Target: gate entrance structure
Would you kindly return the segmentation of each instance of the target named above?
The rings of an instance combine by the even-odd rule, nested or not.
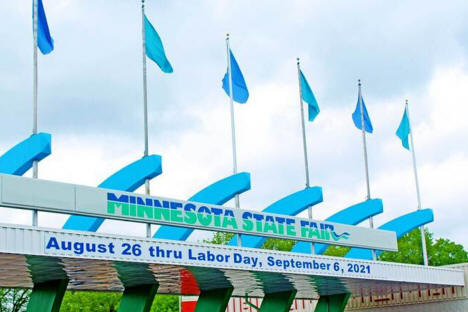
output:
[[[465,285],[464,272],[458,269],[422,266],[321,256],[239,247],[86,232],[4,224],[0,226],[0,287],[24,287],[33,289],[28,311],[58,311],[65,290],[124,291],[119,311],[148,311],[156,293],[192,295],[199,296],[195,311],[224,311],[231,296],[263,298],[259,311],[288,311],[295,298],[319,300],[314,311],[343,311],[350,296],[384,296],[398,291],[429,291],[443,287],[461,287]],[[7,175],[0,175],[0,206],[166,225],[295,240],[383,250],[397,250],[395,232],[358,227],[323,221],[304,219],[177,200]]]

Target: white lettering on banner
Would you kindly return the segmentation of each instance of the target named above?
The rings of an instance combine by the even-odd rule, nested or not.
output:
[[[164,264],[212,267],[290,273],[295,273],[355,277],[366,277],[375,276],[374,263],[327,257],[308,256],[292,253],[287,254],[278,252],[233,248],[234,247],[172,243],[168,241],[139,241],[128,239],[109,238],[93,236],[76,238],[69,235],[44,233],[44,254],[49,255],[83,258],[102,258],[123,261],[131,261]]]

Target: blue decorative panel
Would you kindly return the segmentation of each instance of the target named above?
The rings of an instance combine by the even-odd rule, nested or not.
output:
[[[189,201],[193,201],[203,203],[221,205],[233,198],[237,194],[250,190],[251,185],[250,182],[250,173],[243,172],[229,176],[210,185],[189,198]],[[153,237],[155,238],[177,240],[186,240],[189,235],[193,232],[193,229],[169,226],[161,226]]]
[[[133,191],[142,185],[143,185],[146,179],[151,179],[162,173],[162,160],[160,155],[151,155],[142,158],[128,165],[112,175],[99,185],[99,187],[123,191]],[[105,219],[99,218],[83,216],[79,216],[71,215],[62,228],[64,229],[88,231],[96,232]]]
[[[349,207],[338,212],[326,219],[326,221],[339,223],[351,225],[356,225],[369,218],[375,215],[379,214],[383,212],[383,204],[381,199],[372,199]],[[306,253],[311,254],[311,244],[306,242],[298,242],[292,249],[293,252]],[[329,246],[328,244],[315,243],[315,254],[323,254]]]
[[[403,215],[397,218],[390,221],[379,227],[379,229],[384,230],[392,231],[396,232],[397,238],[401,238],[402,236],[419,227],[434,221],[433,211],[430,209],[422,209],[414,212]],[[351,258],[372,260],[372,251],[368,249],[357,248],[353,248],[344,256],[347,258]],[[382,251],[377,251],[378,256]]]
[[[275,202],[263,210],[263,212],[282,214],[290,216],[294,216],[311,206],[315,205],[323,201],[322,188],[317,186],[315,187],[310,187],[287,196]],[[242,235],[241,239],[243,247],[260,248],[266,240],[266,238],[257,236],[247,235]],[[228,244],[233,246],[237,246],[237,234]]]
[[[0,172],[7,174],[17,175],[21,176],[32,167],[34,161],[40,161],[51,154],[51,135],[47,133],[39,133],[32,136],[16,145],[0,157]]]

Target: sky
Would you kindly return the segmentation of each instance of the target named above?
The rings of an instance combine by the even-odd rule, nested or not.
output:
[[[357,102],[357,80],[362,79],[364,98],[375,130],[368,138],[371,197],[383,199],[384,212],[373,220],[377,226],[418,208],[411,153],[403,148],[395,133],[402,116],[405,99],[409,100],[423,207],[434,209],[435,221],[427,227],[437,237],[448,238],[468,248],[468,229],[466,225],[468,170],[468,92],[468,4],[467,0],[437,1],[376,1],[236,0],[162,1],[146,0],[146,14],[161,36],[174,73],[164,75],[152,61],[148,64],[149,152],[163,156],[163,174],[151,181],[151,194],[181,199],[186,199],[204,187],[232,173],[232,160],[229,101],[220,84],[226,69],[225,35],[230,32],[232,49],[242,70],[250,92],[247,104],[235,106],[239,171],[251,172],[252,189],[240,197],[241,209],[261,210],[278,199],[305,188],[296,61],[297,57],[322,110],[315,121],[306,125],[311,184],[323,187],[324,201],[313,208],[314,218],[323,219],[342,209],[365,200],[366,195],[361,132],[353,126],[351,115]],[[139,2],[126,0],[43,0],[56,50],[48,55],[39,55],[39,130],[52,134],[52,154],[39,164],[39,178],[95,186],[119,169],[143,156],[143,132],[141,19]],[[32,126],[32,37],[31,0],[0,1],[0,154],[31,135]],[[106,220],[100,232],[144,236],[144,225]],[[31,212],[2,208],[0,222],[31,224]],[[39,213],[39,226],[62,227],[66,215]],[[198,240],[208,237],[210,233],[196,232],[190,239]]]

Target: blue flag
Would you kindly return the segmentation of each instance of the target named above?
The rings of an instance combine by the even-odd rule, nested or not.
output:
[[[239,103],[246,103],[249,97],[249,93],[242,73],[234,56],[230,49],[230,60],[232,80],[233,92],[233,100]],[[229,72],[227,71],[222,81],[222,87],[225,91],[228,96],[230,96],[229,79]]]
[[[300,80],[301,92],[302,100],[306,102],[308,105],[308,119],[309,121],[313,121],[319,113],[320,111],[318,104],[312,90],[311,89],[306,79],[301,70],[300,71]]]
[[[145,14],[144,18],[145,26],[145,43],[146,55],[157,64],[164,73],[172,73],[173,69],[165,54],[164,48],[161,39],[155,29],[149,21]]]
[[[410,125],[407,113],[407,108],[405,107],[404,113],[402,119],[398,128],[396,132],[396,135],[401,139],[403,147],[409,150],[409,145],[408,138],[411,131]]]
[[[355,125],[358,129],[362,130],[361,111],[361,102],[362,104],[363,110],[364,124],[364,128],[366,132],[371,133],[373,132],[373,127],[370,119],[363,99],[361,93],[360,88],[359,90],[358,99],[355,111],[352,115],[352,118]]]
[[[38,9],[37,12],[38,13],[37,20],[37,44],[42,54],[49,54],[54,48],[54,42],[50,34],[50,33],[45,12],[43,5],[42,0],[37,0]]]

